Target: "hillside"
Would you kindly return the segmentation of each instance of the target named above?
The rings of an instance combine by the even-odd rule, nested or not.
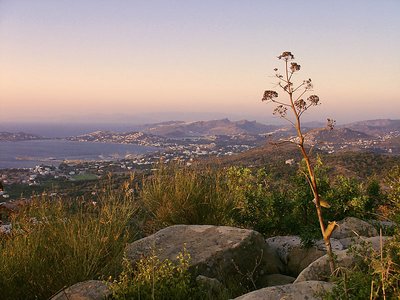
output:
[[[373,139],[373,136],[366,134],[366,133],[350,129],[351,128],[337,128],[333,130],[330,130],[326,128],[321,129],[314,129],[308,132],[306,136],[306,141],[310,143],[314,144],[318,142],[321,143],[325,142],[330,143],[341,143],[352,142],[357,141],[361,139],[364,140],[368,140]]]
[[[338,127],[346,127],[353,130],[359,131],[365,133],[369,135],[377,136],[381,136],[387,134],[391,132],[396,132],[396,131],[400,133],[400,120],[396,119],[397,120],[385,119],[379,119],[375,120],[369,120],[357,122],[352,123],[340,126]]]
[[[16,141],[33,140],[37,140],[44,139],[44,137],[38,135],[22,132],[13,133],[9,132],[0,132],[0,141]]]
[[[291,144],[277,146],[269,144],[265,144],[264,146],[255,148],[248,151],[230,156],[216,158],[212,158],[203,162],[207,164],[223,166],[231,166],[266,167],[267,170],[278,173],[281,176],[292,174],[298,170],[298,164],[302,158],[296,146]],[[321,157],[323,162],[330,170],[329,176],[343,175],[363,179],[373,175],[383,178],[389,169],[400,164],[400,156],[396,155],[389,155],[367,152],[356,152],[352,151],[329,154],[325,151],[321,151],[314,149],[314,158],[318,153]]]
[[[254,135],[265,133],[279,128],[278,126],[272,125],[266,125],[253,121],[244,120],[235,122],[228,119],[221,119],[221,120],[186,122],[169,122],[150,125],[142,131],[145,131],[143,132],[172,138],[204,136],[209,135],[237,135],[241,134]]]

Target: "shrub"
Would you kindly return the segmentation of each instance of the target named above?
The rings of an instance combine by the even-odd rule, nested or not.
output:
[[[143,186],[140,192],[140,200],[148,218],[146,227],[148,232],[152,232],[170,225],[177,224],[200,224],[223,225],[233,225],[232,214],[234,207],[233,195],[227,190],[223,172],[211,169],[212,168],[200,169],[175,166],[171,165],[167,167],[162,167],[151,176],[143,180]]]
[[[212,296],[198,286],[189,272],[190,255],[184,247],[177,257],[177,261],[171,261],[167,259],[161,261],[154,250],[151,256],[141,258],[134,267],[131,262],[125,259],[123,265],[124,269],[117,279],[109,283],[109,287],[112,292],[111,299],[140,299],[144,300],[148,299],[181,300],[191,299],[195,300],[212,299],[222,299],[222,294]]]
[[[146,231],[151,232],[170,225],[179,224],[201,224],[235,226],[254,229],[266,235],[271,235],[275,233],[281,233],[296,227],[291,225],[295,221],[292,217],[292,210],[286,199],[285,194],[278,191],[272,192],[270,188],[270,177],[263,169],[253,170],[241,167],[233,167],[217,170],[210,168],[201,169],[190,167],[179,168],[175,166],[167,166],[156,171],[151,177],[144,179],[143,187],[140,193],[140,200],[145,211],[143,215],[148,217]]]
[[[119,192],[108,190],[102,195],[97,203],[77,199],[69,201],[60,199],[54,200],[45,198],[35,199],[12,218],[13,230],[11,236],[1,238],[0,243],[0,290],[2,299],[46,299],[61,289],[78,282],[90,279],[96,279],[105,274],[116,274],[119,270],[125,244],[130,236],[127,227],[136,207],[126,184],[123,192]]]
[[[398,299],[400,292],[400,235],[398,232],[387,244],[378,251],[367,245],[357,246],[351,250],[356,259],[356,266],[351,269],[341,269],[337,278],[333,278],[336,283],[336,285],[331,292],[325,295],[324,299],[328,300],[345,299]]]

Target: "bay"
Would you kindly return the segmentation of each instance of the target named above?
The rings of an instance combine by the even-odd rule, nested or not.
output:
[[[107,160],[120,159],[129,156],[143,154],[153,152],[158,148],[129,144],[101,143],[91,142],[78,142],[63,140],[34,140],[32,141],[4,142],[0,142],[0,169],[11,168],[27,168],[42,164],[58,166],[64,160]]]

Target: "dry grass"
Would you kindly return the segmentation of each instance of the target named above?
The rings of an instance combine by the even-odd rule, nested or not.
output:
[[[60,199],[54,200],[43,198],[33,200],[30,204],[12,218],[13,232],[11,236],[0,239],[0,290],[2,299],[46,299],[59,290],[74,283],[107,275],[115,275],[121,266],[121,262],[125,245],[131,235],[128,231],[128,225],[136,209],[128,183],[121,192],[106,190],[95,205],[90,201],[76,200],[67,201]]]

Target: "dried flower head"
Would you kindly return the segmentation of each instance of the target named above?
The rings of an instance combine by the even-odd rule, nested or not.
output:
[[[310,104],[316,106],[314,105],[318,105],[319,101],[319,97],[316,95],[312,95],[308,97],[307,100],[308,102],[309,100]]]
[[[269,90],[265,91],[263,96],[262,101],[273,101],[275,100],[273,99],[278,97],[278,93],[275,91],[274,91]]]
[[[306,102],[302,99],[298,99],[300,100],[296,100],[294,103],[294,104],[298,111],[302,111],[307,109]]]
[[[287,107],[286,107],[282,105],[279,105],[274,109],[273,114],[275,115],[279,115],[281,117],[285,117],[287,113]]]
[[[303,83],[303,84],[305,88],[305,89],[309,90],[313,88],[313,85],[310,78],[308,80],[304,80]]]
[[[291,59],[294,59],[294,55],[290,52],[288,51],[283,52],[280,56],[279,54],[278,59],[285,59],[283,60],[287,61]]]
[[[299,64],[295,63],[291,63],[290,70],[293,72],[299,71],[301,66]]]
[[[337,122],[333,119],[327,118],[327,127],[329,130],[333,130],[336,123]]]

